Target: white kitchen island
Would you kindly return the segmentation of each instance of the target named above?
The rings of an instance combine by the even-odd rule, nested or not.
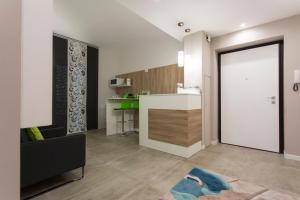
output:
[[[201,144],[202,140],[202,120],[201,99],[201,95],[189,94],[164,94],[160,95],[140,95],[139,125],[140,129],[139,141],[140,145],[165,152],[184,157],[189,157],[201,150],[202,146]]]

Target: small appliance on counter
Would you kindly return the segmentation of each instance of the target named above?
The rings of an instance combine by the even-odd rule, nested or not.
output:
[[[141,95],[150,95],[150,91],[144,91],[144,89],[141,93]]]
[[[111,79],[110,82],[110,87],[116,87],[124,85],[124,79],[122,78],[113,78],[115,79]]]

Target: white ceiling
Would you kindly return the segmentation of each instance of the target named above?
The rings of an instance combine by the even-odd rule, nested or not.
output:
[[[122,4],[128,8],[175,38],[181,40],[185,34],[182,27],[181,29],[177,27],[177,22],[181,21],[185,22],[187,28],[191,28],[192,32],[203,31],[207,32],[213,36],[216,36],[239,30],[242,23],[246,23],[246,28],[273,21],[283,18],[295,15],[300,14],[300,0],[117,0]]]
[[[142,43],[169,39],[172,37],[181,40],[185,35],[184,28],[191,28],[192,32],[203,31],[207,32],[213,36],[216,36],[235,31],[240,29],[240,23],[246,23],[247,27],[250,27],[294,15],[300,14],[300,0],[54,0],[54,32],[76,38],[100,46],[117,46],[126,45],[134,43]],[[187,26],[183,28],[179,28],[176,23],[183,20]]]
[[[54,32],[60,34],[84,41],[99,46],[114,46],[118,47],[134,43],[142,43],[163,40],[170,39],[176,41],[166,33],[147,21],[116,1],[112,0],[54,0]]]

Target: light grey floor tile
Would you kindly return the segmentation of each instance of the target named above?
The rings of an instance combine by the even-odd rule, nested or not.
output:
[[[87,157],[86,174],[84,179],[64,186],[40,196],[34,199],[43,200],[117,200],[145,200],[158,199],[172,187],[194,167],[203,168],[221,174],[225,180],[240,179],[242,182],[247,181],[250,185],[241,185],[237,186],[242,191],[246,190],[254,192],[256,188],[250,187],[251,184],[261,186],[260,188],[281,189],[300,194],[300,162],[285,159],[279,154],[221,144],[209,147],[188,159],[186,159],[151,149],[145,148],[138,145],[138,135],[132,133],[129,137],[115,136],[106,137],[103,130],[92,131],[87,134]]]

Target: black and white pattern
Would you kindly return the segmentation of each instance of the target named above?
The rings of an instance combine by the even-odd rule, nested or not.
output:
[[[67,122],[68,130],[68,134],[74,133],[83,132],[87,130],[86,114],[87,82],[87,45],[83,43],[70,39],[68,42],[68,118]]]

